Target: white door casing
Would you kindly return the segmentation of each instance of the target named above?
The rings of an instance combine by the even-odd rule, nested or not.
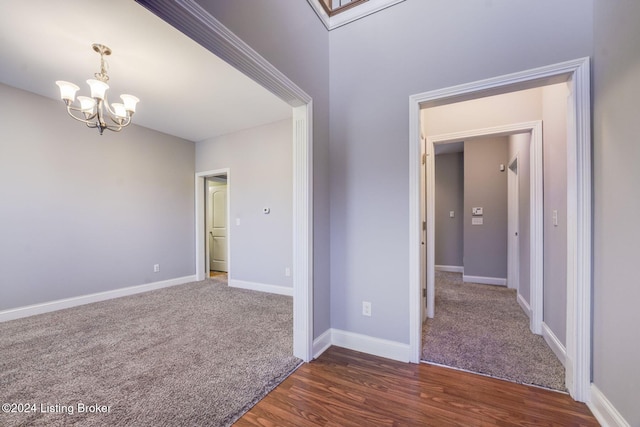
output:
[[[567,340],[566,386],[574,400],[585,402],[590,399],[591,373],[591,260],[592,248],[591,185],[591,114],[590,91],[590,64],[588,57],[565,62],[409,96],[409,132],[410,136],[409,157],[409,184],[410,188],[409,207],[409,258],[410,342],[411,362],[419,363],[421,350],[421,330],[420,305],[421,301],[420,236],[420,112],[422,108],[557,83],[568,82],[571,89],[570,106],[568,113],[567,164],[567,221],[569,225],[567,236]]]
[[[510,160],[508,168],[508,241],[507,284],[508,288],[515,289],[519,292],[519,263],[520,259],[519,240],[519,185],[518,162],[518,153]]]

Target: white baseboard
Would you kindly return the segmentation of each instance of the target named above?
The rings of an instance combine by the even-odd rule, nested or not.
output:
[[[331,344],[337,346],[377,356],[408,363],[411,359],[411,353],[409,344],[405,344],[383,339],[371,337],[369,336],[336,329],[331,329]]]
[[[566,349],[564,345],[560,341],[550,328],[543,322],[542,325],[542,335],[545,341],[565,368],[566,360]]]
[[[12,320],[74,307],[91,303],[98,302],[164,288],[183,284],[193,282],[197,280],[196,276],[192,275],[173,279],[128,287],[76,297],[68,298],[6,310],[0,312],[0,322]]]
[[[332,329],[329,329],[313,341],[313,358],[315,359],[319,357],[323,353],[332,345]]]
[[[530,319],[532,314],[530,306],[528,302],[524,299],[520,293],[518,293],[517,296],[517,301],[520,306],[523,310],[529,319]]]
[[[463,282],[467,282],[492,285],[505,286],[508,284],[506,278],[488,277],[463,275]]]
[[[450,272],[459,273],[464,273],[464,267],[462,266],[439,265],[438,265],[435,265],[434,267],[436,271]]]
[[[276,294],[289,296],[293,296],[293,288],[284,286],[265,284],[261,283],[244,281],[232,279],[229,279],[228,286],[232,287],[258,291],[263,292]]]
[[[604,427],[630,427],[630,425],[617,410],[601,391],[592,382],[590,393],[591,394],[590,398],[587,402],[587,405],[599,423]]]

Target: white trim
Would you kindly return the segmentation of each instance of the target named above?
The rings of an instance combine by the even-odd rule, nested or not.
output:
[[[312,176],[313,152],[313,127],[312,98],[304,91],[257,52],[227,28],[194,0],[136,0],[142,5],[210,51],[246,75],[293,107],[294,132],[293,141],[293,261],[292,265],[294,310],[293,354],[304,361],[311,361],[313,354],[313,182]]]
[[[518,237],[520,221],[519,216],[520,185],[519,156],[519,152],[516,152],[512,159],[508,163],[507,173],[508,189],[508,218],[507,222],[508,226],[507,247],[508,247],[507,256],[507,285],[509,288],[519,290],[520,260],[520,246]],[[516,166],[514,172],[514,163]]]
[[[599,423],[604,427],[630,427],[630,425],[601,391],[597,388],[595,384],[591,384],[591,394],[590,399],[587,403],[587,405]]]
[[[209,272],[206,269],[206,228],[205,207],[207,199],[207,193],[205,190],[206,178],[214,176],[227,175],[227,227],[228,236],[227,241],[227,269],[230,274],[232,272],[231,251],[230,247],[232,230],[229,223],[230,216],[231,196],[231,173],[230,168],[222,168],[220,169],[198,172],[195,175],[195,238],[196,274],[197,280],[203,280],[207,277]]]
[[[409,362],[410,358],[410,345],[373,337],[366,335],[331,328],[331,343],[336,346],[377,356],[404,362]]]
[[[501,286],[505,286],[506,288],[507,282],[507,278],[489,277],[463,275],[463,282],[472,283],[492,285]]]
[[[178,285],[189,283],[196,281],[196,276],[185,276],[183,277],[134,286],[69,298],[0,311],[0,322],[8,321],[74,307],[136,294]]]
[[[293,288],[291,287],[253,282],[232,279],[228,279],[228,287],[238,288],[256,291],[289,296],[293,296]]]
[[[570,119],[567,143],[567,330],[567,359],[572,362],[573,370],[567,369],[567,387],[574,399],[585,402],[589,399],[592,366],[591,351],[592,320],[591,316],[592,268],[592,202],[591,120],[590,77],[589,58],[584,58],[581,64],[576,64],[575,70],[570,79],[571,103],[568,115]]]
[[[314,340],[313,349],[314,359],[320,357],[332,344],[332,330],[328,329],[322,334]]]
[[[319,2],[319,0],[308,0],[308,2],[320,19],[324,25],[329,31],[369,15],[401,2],[406,0],[370,0],[362,4],[340,13],[331,17],[326,12]]]
[[[293,108],[293,237],[293,257],[292,264],[294,299],[293,303],[294,311],[293,325],[294,329],[294,355],[306,361],[311,361],[313,354],[313,143],[313,103],[310,99],[307,104]]]
[[[421,349],[421,325],[420,312],[421,294],[419,249],[421,244],[420,199],[420,108],[469,99],[570,80],[571,84],[573,105],[567,116],[572,118],[569,128],[567,169],[568,173],[567,192],[568,198],[567,283],[567,354],[566,385],[572,397],[579,401],[587,401],[590,391],[591,359],[591,237],[591,170],[590,73],[589,57],[561,63],[414,95],[409,97],[409,187],[410,191],[409,206],[409,301],[411,362],[419,363]]]
[[[543,321],[542,326],[542,336],[547,344],[554,353],[563,366],[565,366],[566,360],[566,350],[564,346],[550,328]]]
[[[520,306],[527,316],[529,318],[531,318],[531,309],[529,305],[529,304],[519,292],[517,295],[517,302]]]
[[[460,273],[464,273],[464,266],[460,266],[440,265],[435,265],[434,268],[437,271],[447,272]]]

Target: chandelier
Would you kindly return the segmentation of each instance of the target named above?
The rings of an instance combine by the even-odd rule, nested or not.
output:
[[[98,128],[101,136],[105,129],[117,132],[131,123],[131,118],[135,111],[138,98],[132,95],[126,94],[119,95],[124,103],[114,103],[110,105],[107,99],[106,91],[109,87],[107,83],[109,79],[106,71],[107,67],[104,57],[112,53],[110,48],[101,44],[92,44],[93,50],[100,54],[100,72],[94,74],[95,79],[87,79],[91,92],[91,97],[83,96],[78,96],[79,107],[73,105],[76,93],[80,88],[75,84],[64,81],[55,81],[60,89],[61,98],[66,105],[68,114],[74,119],[84,123],[91,128]],[[73,113],[78,111],[82,116]]]

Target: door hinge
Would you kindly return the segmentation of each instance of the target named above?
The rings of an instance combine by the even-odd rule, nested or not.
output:
[[[422,288],[422,295],[425,299],[427,295],[427,291],[426,288]]]
[[[426,164],[426,153],[423,153],[422,155],[422,159],[421,161],[423,165]]]
[[[426,221],[422,221],[422,228],[424,232],[426,229]]]

